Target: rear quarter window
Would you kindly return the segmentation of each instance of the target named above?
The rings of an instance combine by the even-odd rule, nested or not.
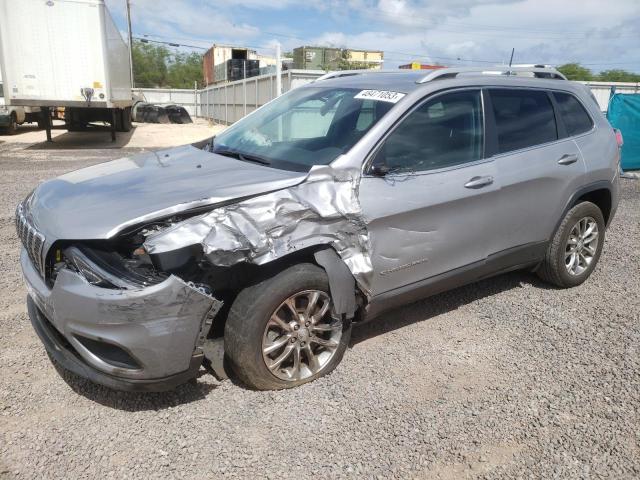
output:
[[[587,132],[593,127],[593,121],[580,102],[572,94],[557,92],[553,92],[554,97],[558,106],[561,118],[566,128],[568,135],[572,136]]]

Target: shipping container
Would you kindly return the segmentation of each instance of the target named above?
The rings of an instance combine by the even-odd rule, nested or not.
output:
[[[303,46],[293,50],[294,57],[293,68],[299,69],[316,70],[336,70],[342,62],[351,62],[358,68],[364,68],[381,69],[383,62],[383,51],[377,51],[344,49],[324,47]]]
[[[227,63],[228,60],[257,60],[257,51],[248,48],[223,45],[214,45],[203,55],[203,76],[206,85],[223,82],[229,80],[227,76],[228,72]]]
[[[337,68],[342,58],[342,50],[337,48],[304,46],[293,49],[293,54],[294,58],[293,65],[295,69],[318,70],[331,70]]]

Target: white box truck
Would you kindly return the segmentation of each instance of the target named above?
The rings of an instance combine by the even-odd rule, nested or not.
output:
[[[115,131],[129,131],[131,127],[131,114],[132,98],[128,47],[116,26],[103,0],[0,0],[0,70],[4,79],[4,92],[7,105],[40,107],[46,115],[47,136],[50,141],[51,116],[47,113],[51,107],[64,107],[65,127],[70,130],[82,130],[91,122],[108,122],[111,126],[112,136],[115,140]]]

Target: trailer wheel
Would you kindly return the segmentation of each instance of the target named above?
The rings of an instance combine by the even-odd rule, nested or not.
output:
[[[8,126],[6,128],[6,132],[8,135],[12,135],[16,133],[17,131],[17,125],[18,127],[17,118],[15,112],[12,112],[10,116],[10,122]]]
[[[39,129],[46,129],[47,125],[47,119],[44,112],[40,112],[40,113],[37,118],[37,125]]]
[[[128,132],[131,130],[132,126],[131,111],[131,107],[127,107],[123,109],[116,109],[116,130],[120,132]]]

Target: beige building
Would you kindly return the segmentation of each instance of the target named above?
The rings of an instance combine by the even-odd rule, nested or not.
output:
[[[383,51],[358,50],[352,49],[346,49],[347,59],[352,62],[365,63],[369,68],[374,69],[381,69],[383,65],[384,57]]]

